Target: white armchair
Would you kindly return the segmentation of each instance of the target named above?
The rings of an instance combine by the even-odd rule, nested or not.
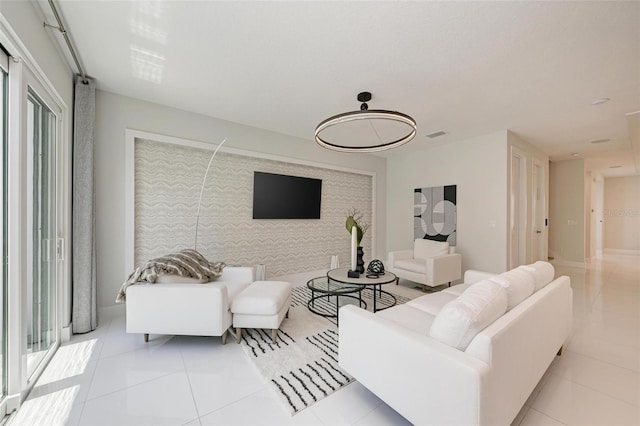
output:
[[[423,239],[415,239],[413,249],[389,252],[387,269],[394,273],[398,277],[421,284],[426,291],[426,286],[433,287],[460,279],[462,275],[461,258],[460,254],[455,253],[455,247],[451,247],[447,242],[440,242]]]

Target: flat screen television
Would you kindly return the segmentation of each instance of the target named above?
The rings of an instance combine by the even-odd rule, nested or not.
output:
[[[253,209],[253,219],[320,219],[321,199],[322,179],[317,179],[260,172],[254,171]]]

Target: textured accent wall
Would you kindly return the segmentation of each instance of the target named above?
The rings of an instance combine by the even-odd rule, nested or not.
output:
[[[345,228],[346,212],[353,207],[359,209],[368,223],[372,224],[372,203],[373,185],[371,176],[254,157],[218,152],[207,177],[200,214],[197,249],[211,260],[221,260],[231,265],[253,266],[264,262],[269,277],[329,268],[331,254],[338,254],[341,265],[348,266],[350,237]],[[135,265],[139,265],[150,259],[181,249],[194,247],[196,215],[202,182],[212,151],[146,140],[135,140]],[[321,220],[252,220],[253,198],[253,171],[282,174],[322,179]],[[372,226],[362,240],[366,261],[370,261]]]

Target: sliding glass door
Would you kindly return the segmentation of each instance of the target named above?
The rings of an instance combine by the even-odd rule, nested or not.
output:
[[[27,104],[27,204],[28,219],[27,238],[27,280],[26,284],[27,316],[27,376],[32,375],[56,342],[56,317],[55,224],[55,183],[54,179],[56,122],[56,117],[34,93],[29,92]]]
[[[31,57],[11,31],[6,31],[6,22],[0,18],[0,195],[2,199],[0,216],[0,424],[4,415],[20,406],[43,372],[59,345],[62,333],[61,323],[69,319],[60,315],[63,310],[68,313],[69,259],[58,259],[58,236],[62,248],[68,236],[70,202],[68,185],[70,174],[69,120],[66,103],[46,77],[32,61]]]

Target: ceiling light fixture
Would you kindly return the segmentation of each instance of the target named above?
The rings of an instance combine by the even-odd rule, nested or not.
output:
[[[580,155],[579,153],[575,152],[570,154],[572,155],[570,156],[576,157]]]
[[[366,102],[370,101],[372,97],[371,92],[362,92],[357,95],[357,100],[362,103],[359,111],[353,111],[335,115],[319,123],[315,130],[315,139],[318,144],[329,149],[344,152],[376,152],[398,147],[410,141],[416,134],[416,121],[408,115],[399,112],[386,110],[369,110]]]
[[[591,105],[596,106],[603,104],[611,100],[609,99],[611,98],[604,97],[602,98],[596,99],[591,102]]]
[[[600,139],[591,141],[592,144],[599,144],[603,143],[608,142],[611,140],[607,138],[608,139]]]
[[[620,168],[623,166],[619,165],[613,165],[615,166],[611,166],[608,168],[613,169]]]

